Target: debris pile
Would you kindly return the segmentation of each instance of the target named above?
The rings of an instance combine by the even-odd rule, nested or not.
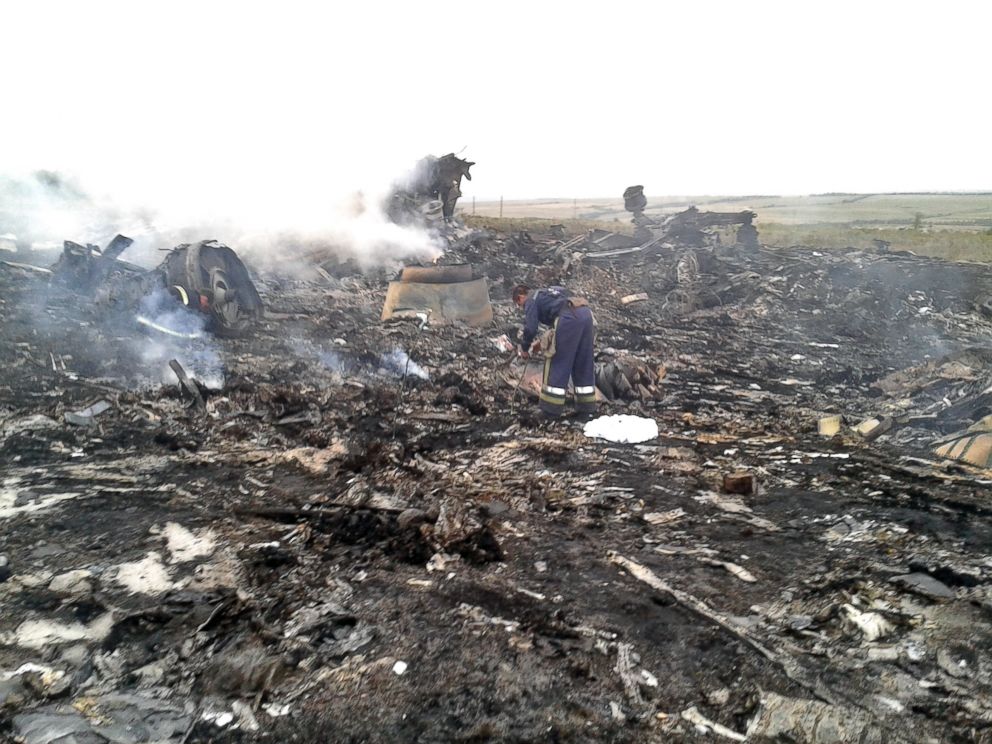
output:
[[[62,254],[51,270],[54,280],[65,287],[84,293],[110,313],[133,313],[151,300],[154,304],[167,294],[181,306],[203,314],[209,330],[220,335],[236,335],[247,331],[263,314],[262,301],[247,269],[233,250],[215,240],[180,245],[173,249],[158,268],[148,271],[118,258],[134,241],[118,234],[103,251],[93,244],[83,245],[66,240]],[[157,323],[140,313],[136,320],[146,326],[155,327]]]
[[[191,244],[172,255],[154,281],[215,302],[235,286],[240,309],[258,308],[251,335],[170,339],[170,356],[155,356],[166,376],[148,373],[147,330],[113,323],[84,288],[112,274],[144,281],[109,250],[73,246],[65,260],[79,280],[55,280],[31,268],[30,254],[0,265],[0,451],[6,467],[0,491],[0,732],[19,741],[383,740],[738,741],[982,741],[992,720],[992,530],[988,518],[992,473],[970,464],[958,432],[982,435],[990,406],[992,270],[898,253],[744,248],[668,235],[658,248],[603,255],[559,231],[546,235],[462,234],[436,266],[407,269],[394,286],[380,273],[253,276],[257,304],[217,243]],[[517,282],[566,285],[590,300],[597,314],[600,414],[650,422],[652,436],[624,442],[585,436],[583,420],[543,423],[521,391],[525,370],[498,341],[521,323],[508,293]],[[476,327],[447,313],[446,292],[467,277],[482,284],[492,321]],[[224,372],[212,388],[183,373],[208,340]],[[383,323],[387,297],[414,283],[433,287],[439,305],[398,299]],[[176,278],[200,246],[199,272]],[[450,283],[421,282],[423,273],[462,277]]]
[[[587,261],[611,261],[643,255],[671,254],[674,249],[722,248],[736,250],[757,250],[760,246],[758,233],[753,224],[757,214],[749,210],[738,212],[702,212],[693,206],[680,212],[661,217],[646,216],[647,201],[641,185],[628,187],[623,195],[626,210],[632,213],[633,234],[597,229],[563,242],[555,248],[562,254],[574,259],[581,258]],[[640,296],[631,294],[629,301],[637,301]]]

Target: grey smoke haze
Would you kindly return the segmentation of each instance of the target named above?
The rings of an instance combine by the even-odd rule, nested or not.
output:
[[[410,376],[426,380],[430,378],[426,370],[410,358],[408,354],[399,347],[395,347],[389,352],[383,355],[380,361],[380,370],[385,374],[401,378]]]
[[[0,233],[13,234],[22,247],[59,248],[65,239],[104,244],[120,231],[129,230],[133,233],[146,233],[149,228],[150,213],[139,209],[122,209],[108,201],[93,198],[75,177],[52,171],[36,171],[32,173],[16,175],[0,173]],[[121,229],[114,229],[113,225],[120,225]]]
[[[147,268],[159,264],[161,252],[180,244],[213,237],[229,245],[254,265],[291,273],[296,265],[306,266],[309,253],[330,251],[344,259],[352,258],[365,267],[408,260],[436,258],[442,251],[442,243],[425,228],[395,225],[386,218],[382,207],[391,187],[388,181],[349,191],[340,184],[319,186],[315,190],[288,182],[277,191],[260,176],[258,191],[239,190],[245,201],[239,202],[221,188],[195,203],[184,182],[159,187],[143,204],[140,192],[124,189],[114,192],[89,190],[81,178],[48,171],[17,175],[0,175],[0,234],[12,233],[20,244],[53,249],[67,239],[104,245],[119,232],[135,239],[123,258]],[[406,177],[401,167],[396,179]]]
[[[221,355],[214,339],[206,330],[207,317],[180,305],[164,290],[158,290],[142,299],[136,321],[142,318],[149,322],[141,327],[144,336],[136,337],[136,344],[141,361],[147,366],[152,383],[174,384],[176,380],[175,374],[169,366],[169,361],[176,358],[190,376],[210,389],[221,389],[224,384],[224,369]]]
[[[294,353],[302,359],[317,359],[323,367],[339,375],[361,375],[370,376],[374,374],[387,377],[402,379],[407,376],[425,380],[429,379],[429,372],[414,360],[401,347],[395,347],[380,355],[375,366],[371,366],[368,361],[364,362],[344,351],[325,347],[297,338],[290,345]]]

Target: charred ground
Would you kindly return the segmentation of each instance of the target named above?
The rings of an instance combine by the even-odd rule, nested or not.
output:
[[[200,410],[143,350],[144,337],[73,292],[22,269],[1,266],[3,543],[12,575],[1,585],[0,670],[36,669],[0,675],[4,732],[34,742],[59,725],[85,741],[690,741],[717,723],[758,740],[786,733],[798,741],[862,740],[989,741],[992,613],[988,472],[934,461],[931,443],[989,413],[990,322],[982,307],[992,292],[989,269],[898,254],[666,246],[649,255],[594,261],[549,237],[475,232],[456,241],[444,261],[468,261],[489,280],[497,318],[489,329],[379,322],[386,273],[313,280],[260,277],[267,317],[251,336],[210,342],[223,361],[224,381]],[[546,425],[514,386],[521,370],[507,365],[491,340],[517,323],[506,293],[521,278],[534,285],[564,282],[591,299],[599,321],[598,362],[635,384],[603,409],[654,417],[663,435],[636,447],[588,440],[576,420]],[[870,443],[850,432],[820,438],[816,421],[840,413],[851,423],[885,413],[896,425]],[[429,371],[430,379],[405,378],[382,359],[397,348]],[[70,426],[64,416],[103,399],[112,404],[88,426]],[[743,470],[759,484],[751,494],[724,493],[724,476]]]

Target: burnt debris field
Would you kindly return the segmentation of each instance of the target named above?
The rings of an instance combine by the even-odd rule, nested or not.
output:
[[[641,216],[636,234],[507,233],[449,225],[438,229],[446,248],[437,263],[405,269],[359,268],[314,253],[309,275],[258,268],[214,242],[182,246],[156,273],[126,265],[127,250],[69,243],[58,262],[25,251],[0,264],[0,554],[0,736],[30,744],[112,742],[765,741],[992,742],[992,417],[992,269],[889,251],[774,249],[762,245],[748,214],[687,212],[658,225]],[[587,437],[577,417],[546,423],[535,409],[540,364],[520,362],[507,350],[521,319],[509,293],[521,279],[532,286],[564,284],[589,299],[598,321],[597,374],[601,412],[653,419],[659,436],[634,445]]]

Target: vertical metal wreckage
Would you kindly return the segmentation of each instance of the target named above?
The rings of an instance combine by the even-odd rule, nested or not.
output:
[[[429,155],[417,162],[411,174],[395,188],[387,205],[387,213],[395,222],[404,223],[418,218],[428,222],[435,222],[439,218],[447,223],[452,221],[457,203],[462,194],[461,187],[462,178],[472,180],[470,169],[476,163],[459,158],[454,152],[440,157]]]

